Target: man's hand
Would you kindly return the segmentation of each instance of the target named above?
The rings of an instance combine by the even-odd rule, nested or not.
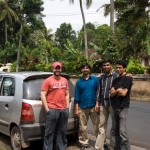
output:
[[[80,110],[79,109],[75,109],[75,115],[78,116],[80,115]]]
[[[99,112],[100,110],[100,104],[97,100],[96,103],[95,108],[94,108],[96,112]]]
[[[126,96],[126,95],[128,91],[128,89],[126,89],[118,88],[117,91],[118,91],[117,95],[120,96]]]

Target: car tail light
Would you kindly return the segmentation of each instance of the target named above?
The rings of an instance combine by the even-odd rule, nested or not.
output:
[[[35,119],[34,117],[34,113],[33,110],[32,105],[28,104],[29,103],[22,102],[21,118],[20,121],[23,123],[34,123]]]

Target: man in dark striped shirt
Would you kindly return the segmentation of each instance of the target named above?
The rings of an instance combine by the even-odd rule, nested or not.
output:
[[[98,94],[99,100],[96,104],[97,111],[100,111],[100,119],[99,129],[99,133],[96,140],[95,147],[96,150],[103,150],[105,146],[106,147],[107,147],[106,140],[105,136],[106,136],[107,123],[108,121],[109,113],[111,116],[111,101],[110,92],[113,80],[119,75],[117,73],[112,71],[112,64],[110,60],[104,60],[102,63],[102,68],[104,73],[100,76],[100,85]],[[100,107],[100,110],[99,109]]]

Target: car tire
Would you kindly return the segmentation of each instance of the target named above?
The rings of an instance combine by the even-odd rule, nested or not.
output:
[[[13,150],[23,150],[21,143],[21,134],[20,129],[16,126],[14,126],[11,131],[11,137],[10,135],[11,141],[11,145]]]

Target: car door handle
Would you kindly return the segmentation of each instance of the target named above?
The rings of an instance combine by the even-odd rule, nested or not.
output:
[[[7,109],[8,111],[9,105],[7,104],[5,104],[5,109]]]

